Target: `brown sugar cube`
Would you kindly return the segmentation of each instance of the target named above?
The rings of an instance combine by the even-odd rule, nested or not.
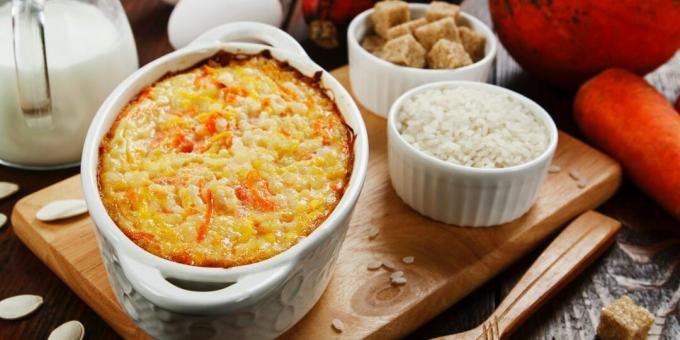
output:
[[[407,34],[412,33],[417,28],[428,23],[426,19],[420,18],[421,19],[412,20],[402,24],[395,26],[391,28],[387,31],[387,40],[391,39]]]
[[[379,52],[383,47],[386,42],[387,41],[383,38],[375,34],[370,34],[365,36],[361,42],[361,46],[368,51],[372,53],[377,52]]]
[[[612,304],[602,309],[600,317],[600,321],[597,330],[597,335],[603,340],[643,340],[647,338],[647,335],[654,321],[653,315],[644,308],[636,305],[629,297],[624,295]]]
[[[426,19],[431,22],[439,20],[446,17],[450,17],[454,20],[458,18],[460,10],[459,6],[442,1],[434,1],[426,8],[425,17]]]
[[[387,37],[387,31],[392,27],[406,22],[410,20],[410,14],[408,4],[402,1],[382,1],[375,4],[373,8],[372,20],[374,25],[374,29],[377,34],[385,38]]]
[[[426,51],[415,39],[410,33],[390,40],[385,44],[381,53],[383,59],[399,65],[421,68],[425,67],[425,59]]]
[[[460,42],[460,38],[458,29],[453,19],[448,17],[419,27],[414,31],[414,35],[424,48],[429,51],[436,42],[441,39],[446,39],[451,41]]]
[[[447,69],[460,67],[471,64],[472,61],[461,43],[444,39],[440,39],[427,54],[427,58],[428,66],[433,69]]]
[[[461,27],[466,27],[472,29],[472,25],[470,21],[466,18],[462,16],[459,15],[456,19],[455,21],[457,26],[458,26],[460,30]]]
[[[474,62],[483,58],[484,56],[485,40],[484,36],[466,27],[459,27],[459,32],[462,44]]]

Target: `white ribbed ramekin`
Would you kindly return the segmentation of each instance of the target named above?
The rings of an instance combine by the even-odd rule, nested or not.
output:
[[[420,213],[433,219],[449,224],[464,226],[489,226],[505,223],[518,218],[528,211],[535,201],[539,187],[542,183],[556,148],[558,135],[556,126],[547,112],[533,101],[513,91],[493,85],[478,82],[456,81],[448,81],[424,85],[408,91],[396,100],[388,113],[388,153],[391,182],[398,196],[407,204]],[[397,129],[396,115],[405,99],[426,90],[451,87],[464,87],[473,88],[493,94],[507,95],[524,105],[545,125],[550,139],[547,149],[538,157],[526,163],[506,168],[492,169],[467,167],[440,160],[417,149],[403,139]]]
[[[386,117],[392,103],[405,92],[420,85],[439,81],[454,80],[461,80],[486,82],[490,73],[497,49],[497,41],[491,29],[478,19],[469,14],[461,12],[460,16],[469,23],[473,30],[481,34],[486,38],[485,55],[482,59],[470,65],[454,69],[423,69],[400,66],[381,59],[367,51],[360,45],[360,41],[372,26],[371,17],[374,10],[370,9],[363,12],[353,19],[349,26],[347,35],[348,43],[349,69],[350,82],[354,96],[366,109],[380,116]],[[427,4],[409,4],[412,19],[423,17]]]

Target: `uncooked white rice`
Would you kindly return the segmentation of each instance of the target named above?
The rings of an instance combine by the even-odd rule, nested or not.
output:
[[[396,127],[404,139],[416,148],[439,159],[460,165],[479,168],[502,168],[523,164],[540,156],[548,148],[549,140],[547,127],[530,110],[517,100],[507,95],[492,93],[477,89],[458,87],[441,89],[432,89],[421,92],[405,100],[396,116]]]

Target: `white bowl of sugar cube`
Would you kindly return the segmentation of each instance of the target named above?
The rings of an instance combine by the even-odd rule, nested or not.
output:
[[[444,2],[436,1],[429,4],[411,4],[400,1],[380,1],[373,8],[363,12],[353,19],[348,28],[349,73],[352,90],[356,99],[368,110],[385,118],[394,101],[405,92],[418,86],[433,82],[451,80],[460,80],[486,82],[491,71],[497,48],[497,41],[491,29],[481,21],[469,14],[460,11],[458,6]]]

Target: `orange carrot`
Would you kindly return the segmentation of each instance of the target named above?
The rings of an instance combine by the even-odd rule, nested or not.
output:
[[[195,88],[199,88],[201,84],[201,81],[207,77],[208,77],[208,73],[205,67],[203,68],[201,68],[199,72],[200,72],[194,79],[194,86]]]
[[[216,123],[217,118],[218,120],[218,116],[215,114],[211,114],[208,118],[204,124],[204,125],[206,129],[210,134],[214,134],[217,130]]]
[[[127,203],[131,209],[135,209],[138,202],[138,198],[137,193],[132,189],[128,189],[125,194],[127,202]]]
[[[213,195],[211,190],[206,190],[207,194],[203,197],[201,197],[205,200],[206,206],[206,211],[204,217],[204,219],[200,225],[197,231],[197,241],[200,242],[204,240],[207,234],[207,231],[212,219],[213,207]]]
[[[621,69],[609,69],[596,76],[581,86],[575,98],[574,109],[576,121],[585,135],[598,146],[610,155],[620,161],[627,173],[640,188],[652,197],[680,221],[680,117],[667,100],[641,77]]]
[[[194,147],[193,142],[190,142],[192,141],[186,139],[185,135],[181,134],[177,134],[173,139],[172,143],[173,147],[174,147],[181,152],[186,153],[192,152]]]
[[[231,134],[224,139],[224,147],[228,149],[232,147],[233,143],[233,137]]]
[[[124,231],[124,234],[133,241],[143,241],[141,240],[151,241],[155,239],[154,235],[148,232],[140,231]]]
[[[266,179],[261,179],[256,171],[251,171],[246,177],[242,184],[235,188],[235,193],[238,199],[240,200],[250,207],[260,211],[274,211],[277,209],[276,205],[272,200],[273,195],[270,191]]]
[[[299,99],[298,98],[296,93],[287,87],[282,84],[278,83],[280,82],[275,82],[275,84],[278,88],[281,91],[288,96],[295,100]]]
[[[145,87],[140,93],[138,97],[138,101],[141,101],[148,98],[152,98],[151,93],[152,88],[150,87]]]

